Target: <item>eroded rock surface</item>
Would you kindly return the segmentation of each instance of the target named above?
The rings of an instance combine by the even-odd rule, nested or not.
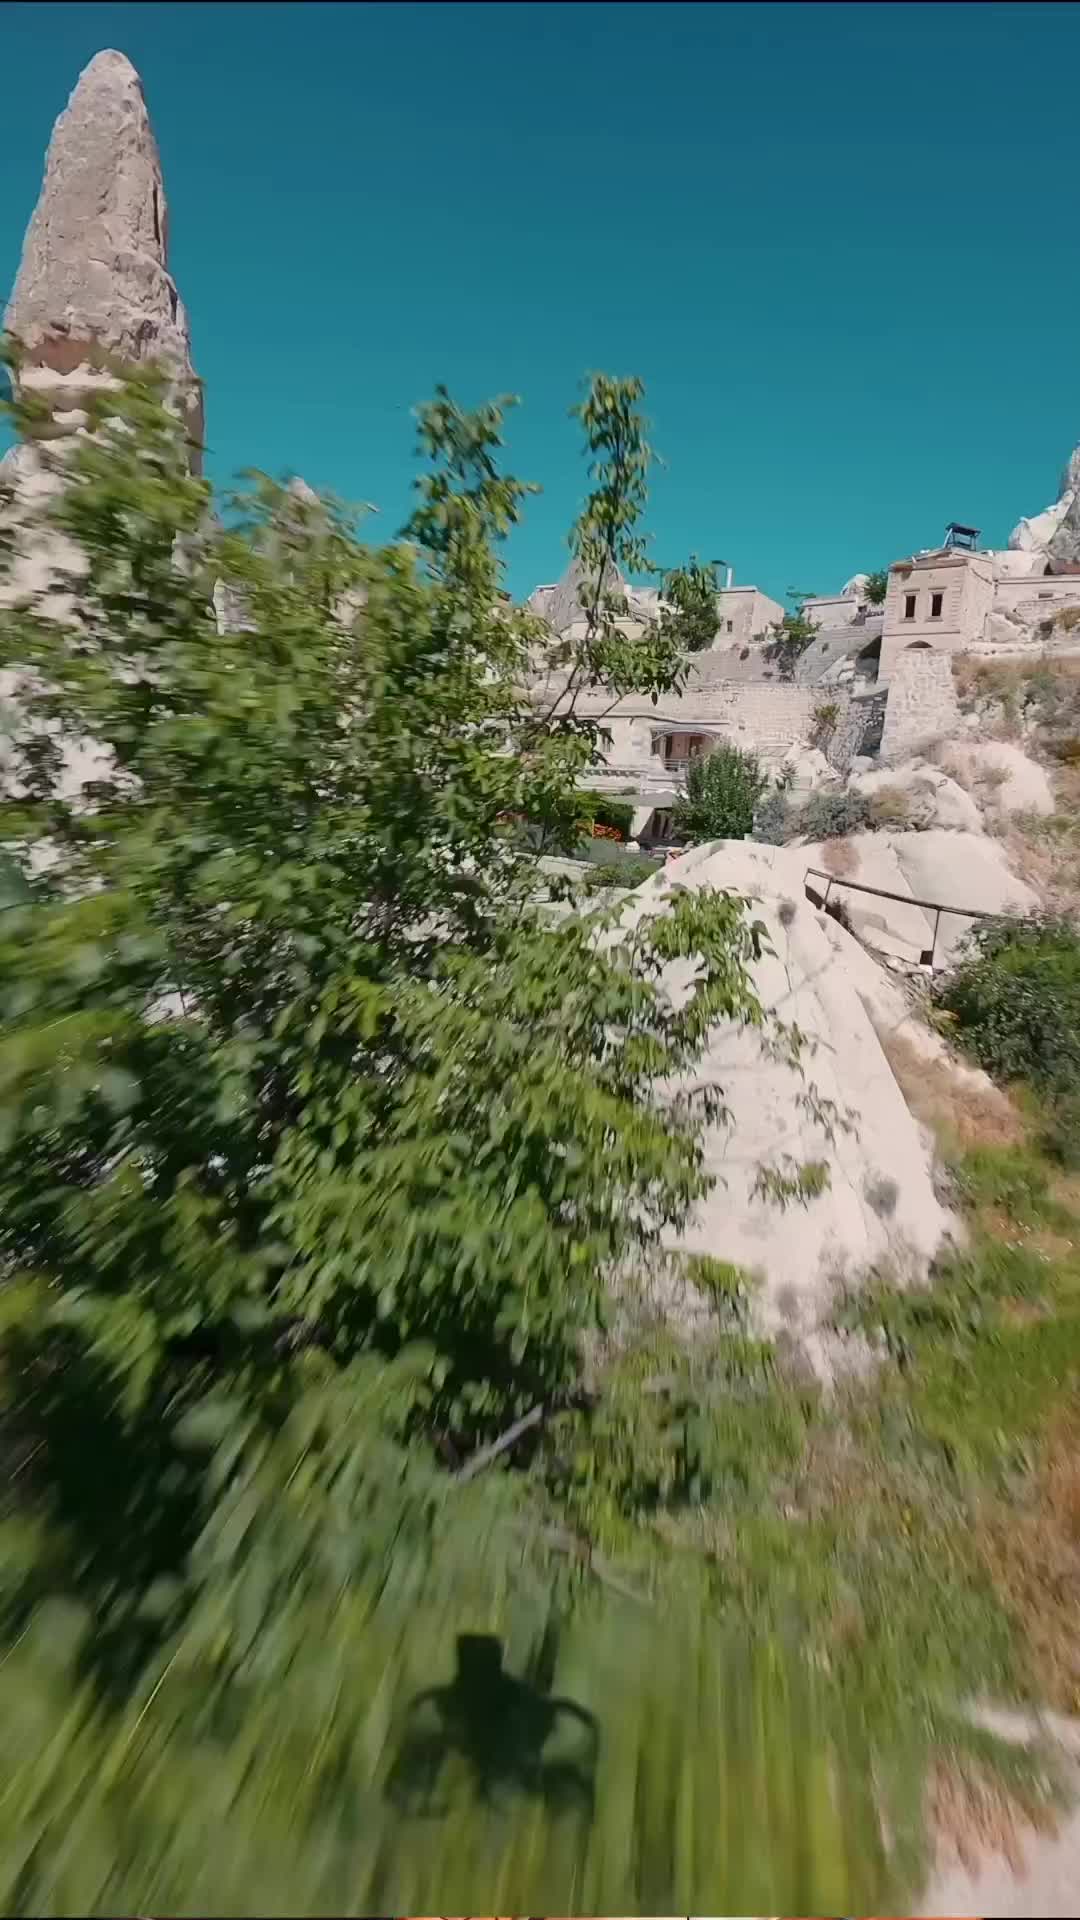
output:
[[[957,1227],[935,1193],[932,1145],[906,1105],[867,1008],[866,981],[881,971],[848,932],[809,903],[804,894],[805,850],[720,841],[696,848],[632,896],[623,924],[662,910],[676,888],[729,890],[753,897],[753,915],[765,922],[773,951],[755,967],[755,982],[763,1005],[806,1036],[801,1072],[763,1048],[758,1033],[720,1022],[695,1068],[694,1084],[713,1079],[725,1092],[734,1124],[710,1130],[706,1157],[718,1180],[682,1242],[687,1249],[731,1261],[763,1276],[761,1307],[766,1323],[798,1327],[814,1352],[816,1324],[836,1282],[886,1258],[915,1277]],[[786,1173],[819,1163],[828,1165],[828,1187],[806,1202],[780,1205],[760,1185],[763,1168]],[[672,963],[668,983],[675,997],[687,987],[693,962]]]
[[[1071,565],[1080,564],[1080,446],[1072,453],[1062,481],[1058,499],[1041,513],[1021,520],[1010,535],[1009,549],[1045,553],[1049,561]]]
[[[26,356],[20,383],[50,400],[58,432],[78,425],[81,401],[107,378],[106,363],[112,356],[133,365],[155,360],[170,368],[192,440],[202,445],[202,399],[192,364],[189,321],[168,267],[168,213],[159,154],[137,71],[122,53],[109,50],[98,53],[81,75],[49,142],[42,189],[25,237],[20,267],[5,317],[5,328],[20,341]]]

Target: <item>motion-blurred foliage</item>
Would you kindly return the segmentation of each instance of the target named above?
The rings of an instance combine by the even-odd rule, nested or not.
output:
[[[727,1719],[724,1654],[699,1620],[680,1649],[718,1689],[696,1770],[700,1828],[637,1809],[637,1747],[666,1683],[638,1603],[581,1590],[580,1556],[555,1545],[543,1496],[495,1473],[462,1483],[448,1471],[528,1407],[578,1390],[582,1336],[602,1318],[606,1277],[654,1247],[704,1187],[696,1116],[683,1105],[657,1109],[650,1083],[690,1061],[713,1018],[759,1019],[746,968],[760,938],[735,900],[687,902],[625,952],[599,949],[581,919],[551,930],[527,910],[534,869],[502,824],[522,813],[571,846],[592,739],[571,717],[539,720],[521,693],[534,628],[499,599],[496,551],[526,491],[497,472],[500,409],[463,416],[444,395],[419,416],[427,467],[405,537],[376,550],[335,505],[255,477],[222,526],[152,376],[126,385],[68,454],[49,516],[84,557],[53,599],[4,613],[1,663],[18,674],[1,822],[6,858],[0,941],[0,1256],[3,1262],[3,1709],[14,1767],[0,1814],[0,1881],[4,1910],[339,1911],[511,1898],[558,1907],[731,1884],[710,1806]],[[574,539],[597,584],[582,673],[671,685],[682,655],[672,628],[628,642],[603,576],[626,558],[647,460],[634,384],[599,381],[582,407],[595,484]],[[471,1631],[497,1647],[494,1711],[463,1693],[444,1730],[450,1794],[475,1806],[438,1825],[399,1794],[412,1697],[452,1677],[455,1638]],[[822,1858],[790,1887],[841,1886],[830,1771],[821,1759]],[[562,1721],[594,1730],[583,1755],[560,1761],[547,1698],[555,1678],[576,1697]],[[656,989],[663,958],[698,954],[697,991],[679,1012]],[[736,1719],[780,1684],[737,1665],[730,1698]],[[108,754],[89,784],[67,772],[62,744],[93,741]],[[687,1680],[672,1675],[668,1736],[681,1753],[668,1795],[697,1744],[679,1737]]]
[[[718,1018],[761,1023],[748,969],[762,935],[734,898],[690,896],[616,946],[579,914],[553,927],[533,910],[536,851],[572,848],[594,740],[572,710],[576,685],[676,685],[685,653],[676,619],[631,639],[606,582],[638,566],[647,463],[637,383],[595,379],[580,410],[593,486],[571,541],[594,588],[562,710],[539,712],[522,691],[540,633],[500,596],[497,553],[527,490],[499,474],[500,408],[465,416],[443,394],[419,416],[426,467],[406,534],[376,549],[336,504],[255,477],[221,522],[153,375],[123,385],[67,452],[48,515],[82,556],[53,597],[0,611],[0,665],[17,676],[0,816],[0,1458],[0,1697],[10,1766],[0,1804],[0,1906],[5,1912],[359,1912],[508,1907],[521,1911],[864,1911],[917,1868],[923,1712],[882,1751],[834,1660],[805,1661],[782,1583],[755,1633],[756,1600],[725,1609],[712,1546],[639,1523],[689,1512],[718,1488],[775,1542],[771,1487],[798,1457],[803,1415],[775,1397],[769,1360],[738,1326],[703,1413],[693,1385],[636,1416],[625,1388],[598,1386],[592,1362],[610,1288],[658,1257],[706,1184],[699,1134],[719,1098],[660,1100]],[[665,961],[696,955],[696,986],[678,1008],[661,991]],[[105,751],[94,780],[76,783],[63,749],[91,741]],[[484,1449],[522,1419],[523,1441],[484,1469]],[[539,849],[513,831],[522,816],[541,827]]]

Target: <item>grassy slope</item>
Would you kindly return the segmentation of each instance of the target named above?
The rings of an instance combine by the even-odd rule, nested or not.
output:
[[[937,1125],[945,1163],[970,1227],[970,1247],[947,1258],[926,1290],[910,1291],[882,1272],[837,1301],[836,1318],[857,1364],[829,1394],[808,1377],[795,1352],[751,1340],[739,1323],[734,1275],[717,1269],[717,1335],[688,1351],[657,1328],[609,1362],[602,1414],[569,1416],[552,1442],[549,1470],[578,1525],[603,1548],[681,1582],[703,1579],[724,1618],[760,1638],[799,1642],[868,1751],[879,1783],[895,1771],[889,1823],[910,1822],[911,1851],[882,1862],[878,1896],[905,1891],[924,1866],[920,1817],[959,1840],[1007,1835],[1017,1816],[1045,1819],[1055,1795],[1051,1775],[972,1732],[961,1705],[987,1696],[1080,1709],[1080,1664],[1070,1623],[1080,1557],[1080,1400],[1080,1212],[1077,1193],[1029,1143],[1033,1129],[1013,1104],[981,1099],[921,1065],[918,1086],[924,1114]]]

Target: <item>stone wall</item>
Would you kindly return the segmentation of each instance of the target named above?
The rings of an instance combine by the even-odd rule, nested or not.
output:
[[[601,722],[605,735],[605,769],[607,774],[649,785],[671,783],[664,762],[664,740],[666,735],[698,735],[713,743],[726,742],[757,754],[769,767],[777,768],[790,747],[820,744],[837,771],[845,772],[863,731],[863,719],[852,720],[852,709],[864,703],[853,702],[845,688],[820,688],[760,680],[749,682],[716,682],[706,690],[639,711],[611,713]],[[825,737],[815,717],[823,706],[837,709]]]
[[[1080,606],[1080,575],[1001,581],[995,589],[995,612],[1000,611],[1032,627],[1038,627],[1043,621],[1052,621],[1063,609]]]
[[[881,760],[895,762],[912,756],[936,738],[956,730],[961,719],[953,680],[951,656],[925,648],[914,648],[897,656],[890,682],[881,747]]]
[[[814,713],[824,702],[816,689],[785,683],[725,683],[713,690],[710,700],[710,727],[723,729],[724,737],[730,737],[734,743],[751,749],[768,762],[778,762],[792,744],[808,742],[814,730]],[[829,703],[835,698],[830,690]]]
[[[852,701],[852,755],[874,756],[880,752],[888,700],[888,690],[875,688]]]
[[[888,692],[872,687],[860,691],[848,699],[843,719],[827,751],[827,756],[835,769],[846,774],[853,756],[877,753],[880,744]]]

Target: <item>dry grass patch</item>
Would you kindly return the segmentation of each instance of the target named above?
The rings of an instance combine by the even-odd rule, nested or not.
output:
[[[970,1873],[978,1868],[989,1852],[1002,1854],[1015,1874],[1024,1869],[1023,1832],[1053,1832],[1057,1825],[1055,1808],[1043,1800],[1033,1786],[1025,1792],[1013,1781],[1008,1788],[968,1760],[961,1761],[951,1756],[938,1762],[930,1777],[928,1815],[943,1857],[956,1859]]]
[[[932,750],[927,749],[924,755],[925,759],[967,791],[969,784],[969,763],[963,753],[962,744],[954,741],[946,741],[936,745]]]
[[[1048,816],[1018,812],[1004,817],[996,823],[995,834],[1003,843],[1011,869],[1032,886],[1049,911],[1080,917],[1080,766],[1059,765],[1048,767],[1058,811]]]
[[[904,829],[911,824],[912,804],[908,794],[899,785],[883,785],[870,798],[871,815],[874,825],[880,828]]]
[[[878,1036],[887,1059],[908,1106],[917,1119],[929,1126],[942,1143],[964,1150],[980,1146],[1004,1147],[1025,1144],[1029,1129],[1024,1117],[1005,1093],[991,1085],[982,1083],[972,1070],[952,1061],[945,1055],[931,1055],[919,1048],[903,1032],[879,1030]]]
[[[964,1155],[978,1155],[978,1149],[1023,1150],[1029,1160],[1039,1133],[1039,1116],[1020,1088],[1015,1097],[981,1078],[977,1071],[945,1055],[927,1055],[903,1033],[878,1030],[879,1041],[911,1113],[932,1132],[946,1163],[959,1163]],[[1018,1218],[1013,1194],[1013,1211],[987,1193],[967,1196],[982,1231],[1003,1243],[1024,1247],[1050,1261],[1074,1259],[1078,1242],[1076,1223],[1080,1218],[1080,1172],[1066,1173],[1036,1154],[1045,1199],[1031,1215]],[[1007,1166],[1016,1168],[1023,1163],[1013,1159]]]
[[[994,1584],[1020,1628],[1039,1697],[1049,1705],[1071,1715],[1080,1711],[1080,1635],[1076,1632],[1080,1598],[1080,1400],[1049,1430],[1034,1468],[1015,1501],[1001,1502],[982,1518],[980,1529],[984,1556]]]
[[[849,841],[843,838],[834,838],[822,843],[821,854],[822,866],[830,873],[838,877],[851,877],[858,869],[858,856]]]
[[[1039,684],[1048,680],[1061,683],[1061,691],[1075,698],[1080,692],[1080,657],[1055,657],[1052,653],[1041,652],[1016,658],[998,660],[966,653],[954,654],[952,660],[954,686],[962,704],[982,698],[1004,698],[1011,694],[1015,695],[1034,681]]]

